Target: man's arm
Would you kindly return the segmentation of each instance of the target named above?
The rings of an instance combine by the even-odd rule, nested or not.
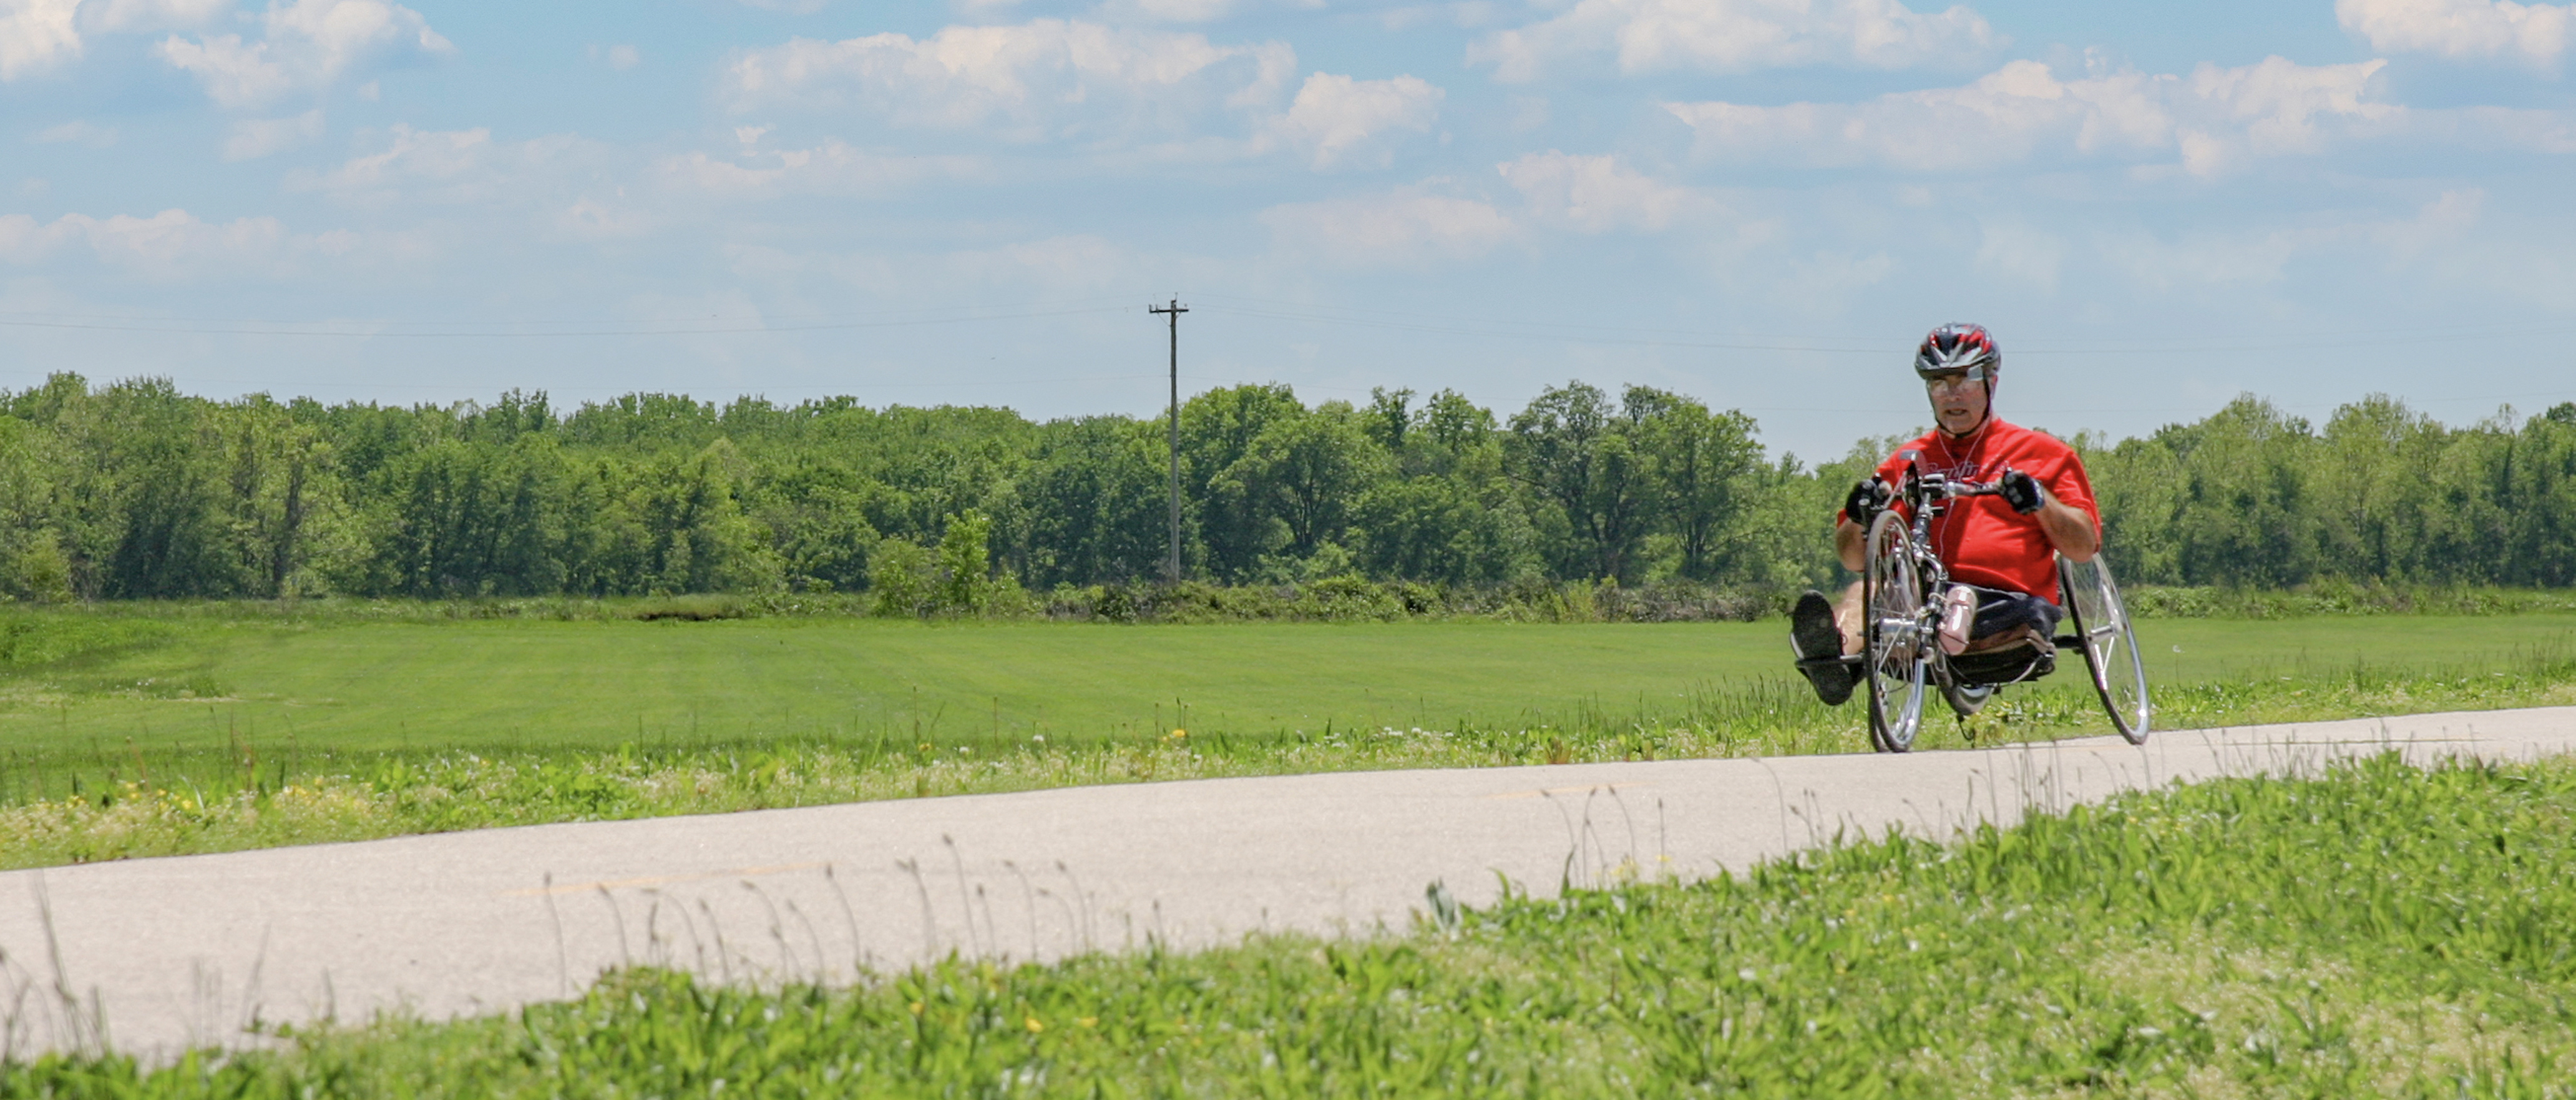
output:
[[[2089,561],[2099,550],[2098,534],[2088,513],[2063,502],[2030,474],[2007,467],[1996,483],[1998,496],[2015,512],[2036,517],[2044,536],[2056,552],[2074,562]]]
[[[2082,510],[2066,504],[2051,495],[2036,514],[2044,534],[2055,550],[2070,561],[2078,563],[2089,561],[2099,550],[2099,538],[2090,517]]]
[[[1867,534],[1864,528],[1847,518],[1838,517],[1835,532],[1835,544],[1838,556],[1844,568],[1853,572],[1860,572],[1865,564],[1864,542]]]

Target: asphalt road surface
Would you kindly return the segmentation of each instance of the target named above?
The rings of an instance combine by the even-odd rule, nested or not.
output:
[[[848,980],[863,967],[882,972],[951,952],[1037,960],[1160,942],[1180,949],[1226,943],[1261,929],[1356,935],[1407,927],[1435,881],[1468,905],[1490,903],[1502,878],[1537,895],[1631,875],[1700,877],[1848,835],[1900,828],[1926,836],[2184,779],[2312,769],[2333,758],[2397,749],[2422,762],[2453,754],[2512,761],[2576,750],[2576,707],[2161,733],[2140,749],[2111,738],[1903,756],[1786,757],[1223,779],[871,803],[711,816],[527,827],[204,856],[149,859],[0,874],[0,995],[11,1052],[109,1047],[158,1060],[189,1046],[250,1042],[245,1026],[409,1011],[433,1020],[568,996],[607,967],[648,961],[739,981]]]

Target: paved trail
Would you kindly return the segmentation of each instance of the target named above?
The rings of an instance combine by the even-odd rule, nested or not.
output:
[[[2576,750],[2576,707],[2158,734],[2144,749],[2109,738],[1961,752],[1342,774],[1148,784],[502,830],[0,873],[0,994],[16,1005],[13,1049],[89,1047],[102,1020],[110,1046],[151,1057],[192,1044],[237,1042],[247,1021],[354,1020],[398,1006],[434,1019],[560,997],[611,965],[648,961],[732,977],[849,977],[857,966],[896,967],[952,951],[1030,959],[1159,940],[1182,948],[1222,943],[1263,928],[1333,933],[1404,927],[1434,880],[1471,905],[1491,902],[1500,875],[1541,895],[1637,869],[1689,876],[1744,866],[1850,831],[1934,833],[2174,780],[2292,769],[2394,747],[2421,761],[2454,754],[2509,760]]]

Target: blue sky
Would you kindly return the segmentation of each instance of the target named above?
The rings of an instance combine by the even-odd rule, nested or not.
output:
[[[2062,432],[2143,433],[2253,391],[2320,420],[2338,403],[2384,391],[2454,424],[2576,398],[2576,23],[2569,6],[2477,0],[1916,4],[1887,0],[952,0],[693,0],[469,5],[377,0],[0,0],[0,387],[69,368],[99,379],[165,374],[189,392],[440,403],[543,388],[565,404],[636,390],[1013,406],[1035,417],[1156,409],[1166,335],[1145,304],[1180,296],[1184,387],[1284,381],[1308,399],[1366,399],[1369,387],[1454,388],[1505,413],[1565,379],[1664,386],[1755,415],[1769,444],[1818,458],[1925,419],[1905,362],[1920,332],[1944,320],[1983,320],[2005,347],[2004,415]]]

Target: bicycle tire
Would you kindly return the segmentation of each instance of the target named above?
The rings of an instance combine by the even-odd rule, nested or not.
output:
[[[2110,569],[2099,555],[2082,564],[2059,559],[2061,589],[2081,646],[2086,667],[2099,699],[2119,734],[2131,744],[2144,744],[2151,730],[2152,708],[2142,654]]]
[[[1928,688],[1929,638],[1923,619],[1925,603],[1913,539],[1903,517],[1890,510],[1877,516],[1868,531],[1864,547],[1863,598],[1865,646],[1863,675],[1867,679],[1870,732],[1874,749],[1897,754],[1910,751],[1919,732]]]

